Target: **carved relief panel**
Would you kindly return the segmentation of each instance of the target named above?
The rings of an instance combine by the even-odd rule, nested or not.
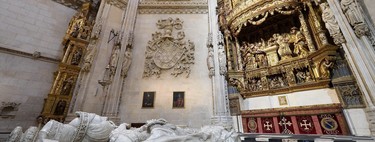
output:
[[[161,30],[156,32],[152,35],[152,39],[148,43],[145,55],[146,59],[144,69],[143,77],[145,78],[153,76],[161,77],[160,76],[162,73],[168,70],[172,70],[171,76],[172,75],[176,77],[184,73],[186,77],[189,77],[191,70],[191,65],[194,64],[195,60],[194,56],[195,46],[193,42],[185,39],[185,34],[183,30],[183,21],[178,18],[175,19],[171,18],[158,20],[156,24],[157,28]]]

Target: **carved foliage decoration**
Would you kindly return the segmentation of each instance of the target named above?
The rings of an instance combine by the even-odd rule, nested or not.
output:
[[[187,42],[185,39],[185,34],[182,30],[183,26],[183,22],[178,18],[175,19],[171,18],[159,20],[156,24],[158,29],[162,30],[162,32],[158,31],[152,34],[152,40],[149,41],[148,44],[145,55],[146,55],[145,65],[143,77],[148,77],[155,76],[160,77],[161,72],[168,70],[172,70],[171,76],[172,75],[176,77],[184,73],[186,74],[186,77],[189,77],[191,71],[190,67],[194,62],[195,58],[194,57],[195,46],[193,42],[189,40]]]

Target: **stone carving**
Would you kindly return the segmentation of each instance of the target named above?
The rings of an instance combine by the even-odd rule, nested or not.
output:
[[[132,62],[132,54],[130,46],[129,48],[127,48],[124,54],[124,57],[122,66],[121,75],[122,77],[126,77],[127,75],[127,73],[129,69]]]
[[[7,142],[19,142],[21,139],[23,133],[22,132],[22,127],[18,126],[11,132],[11,133],[8,137]]]
[[[87,49],[86,56],[85,56],[83,65],[81,69],[84,72],[89,72],[91,68],[92,64],[93,61],[97,51],[96,46],[98,42],[101,33],[102,25],[102,21],[100,18],[96,24],[95,24],[91,35],[90,42]]]
[[[107,3],[115,6],[123,10],[125,9],[127,4],[127,0],[108,0]]]
[[[135,142],[139,141],[150,142],[157,142],[176,141],[181,142],[194,141],[198,142],[209,141],[232,142],[238,141],[238,135],[233,131],[227,131],[224,127],[220,126],[205,126],[200,129],[181,128],[177,126],[170,123],[163,119],[159,119],[155,120],[150,120],[144,125],[139,128],[134,129],[127,129],[126,124],[122,124],[116,129],[112,132],[110,138],[110,142]]]
[[[31,127],[30,127],[25,131],[26,132],[22,134],[21,141],[19,142],[34,142],[36,139],[38,135],[37,136],[39,129],[37,127],[33,126]]]
[[[92,48],[88,48],[89,52],[88,50],[88,53],[85,58],[84,61],[83,65],[81,70],[84,72],[89,72],[91,68],[93,60],[94,60],[94,57],[97,51],[98,50],[94,47]]]
[[[351,26],[353,26],[355,33],[358,37],[361,37],[365,35],[369,30],[365,22],[363,17],[359,6],[356,0],[341,0],[340,4],[344,14],[345,14],[346,17]]]
[[[328,3],[321,3],[320,6],[322,10],[322,20],[323,20],[328,31],[330,35],[334,40],[334,42],[335,44],[340,46],[341,44],[346,42],[344,37],[341,32],[340,28],[336,20],[334,15],[329,6]]]
[[[226,62],[226,57],[224,49],[221,49],[220,48],[224,47],[222,46],[224,45],[219,45],[219,55],[218,54],[219,58],[219,71],[220,75],[226,75],[227,71]]]
[[[214,59],[214,55],[213,48],[209,48],[207,60],[207,64],[209,72],[209,76],[210,78],[215,75],[215,68]]]
[[[107,117],[103,117],[92,113],[80,112],[76,112],[77,118],[73,119],[69,124],[65,124],[52,120],[45,124],[43,128],[40,130],[38,140],[48,139],[55,140],[62,142],[77,142],[86,141],[107,142],[109,139],[109,135],[112,130],[116,127],[112,122],[107,120]]]
[[[110,67],[111,75],[114,75],[116,71],[116,66],[117,68],[119,54],[121,46],[121,40],[117,39],[115,42],[115,44],[113,48],[114,48],[112,54],[110,58],[110,64],[109,62]]]
[[[183,26],[183,22],[178,18],[175,19],[170,18],[159,20],[156,24],[158,28],[163,30],[163,33],[158,31],[152,34],[152,40],[149,41],[146,51],[146,56],[145,67],[143,77],[149,77],[154,76],[160,77],[161,71],[173,69],[171,75],[176,77],[185,72],[187,78],[189,76],[191,71],[190,66],[194,63],[195,57],[194,59],[195,44],[189,40],[186,42],[184,39],[186,34],[182,31],[178,31],[177,37],[173,37],[173,30],[182,30]]]

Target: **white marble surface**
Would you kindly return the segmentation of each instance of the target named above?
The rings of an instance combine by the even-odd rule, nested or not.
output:
[[[331,89],[327,88],[325,89],[321,89],[305,91],[296,92],[285,94],[270,96],[266,96],[250,98],[244,99],[242,106],[244,106],[240,109],[245,110],[266,109],[275,108],[292,107],[301,106],[318,105],[327,104],[340,103],[338,98],[334,89]],[[280,96],[286,96],[286,97],[288,104],[286,105],[280,105],[279,102],[278,97]]]

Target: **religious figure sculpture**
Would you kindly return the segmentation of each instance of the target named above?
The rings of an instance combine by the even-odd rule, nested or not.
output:
[[[307,56],[309,51],[308,50],[306,47],[307,46],[305,38],[301,31],[300,31],[295,27],[294,26],[291,30],[291,39],[290,39],[291,41],[294,45],[294,53],[298,55],[298,57],[305,57]]]
[[[329,79],[331,77],[330,68],[333,67],[333,62],[329,61],[326,57],[322,63],[321,62],[320,69],[320,77],[323,79]]]
[[[220,75],[225,75],[227,72],[226,61],[226,57],[225,52],[223,48],[223,45],[219,45],[219,56],[218,54],[219,58],[219,69]]]
[[[92,113],[80,112],[76,112],[77,118],[73,119],[69,124],[65,124],[52,120],[45,124],[43,128],[40,130],[38,139],[41,141],[47,139],[56,140],[60,142],[87,142],[91,141],[102,142],[107,142],[109,139],[109,134],[113,131],[116,126],[112,122],[107,120],[107,117],[103,117]]]
[[[234,78],[230,78],[229,81],[230,84],[236,87],[237,87],[238,91],[242,92],[242,90],[243,92],[245,88],[244,87],[243,83],[239,81],[239,80]]]
[[[356,0],[341,0],[340,4],[343,11],[345,15],[348,20],[349,23],[353,26],[364,22],[364,20],[358,7],[355,1]]]
[[[321,3],[320,6],[322,10],[322,20],[323,20],[328,31],[331,36],[334,40],[334,42],[336,45],[340,45],[345,42],[345,39],[342,34],[340,30],[340,28],[334,16],[334,15],[329,6],[328,3]]]
[[[300,71],[299,70],[296,74],[297,79],[297,83],[304,83],[306,78],[306,76],[304,72]]]
[[[110,64],[109,62],[110,67],[111,75],[114,75],[115,74],[118,60],[118,55],[120,51],[120,45],[121,47],[120,43],[116,42],[114,46],[114,49],[110,59]]]
[[[208,141],[217,142],[235,142],[239,141],[237,135],[234,131],[227,131],[224,127],[220,126],[205,126],[200,129],[181,128],[168,122],[164,119],[153,119],[155,120],[150,120],[144,125],[139,128],[133,128],[127,129],[126,124],[122,124],[116,129],[112,132],[110,138],[110,142],[136,142],[140,141],[149,142],[203,142]]]
[[[78,65],[80,62],[82,55],[82,50],[79,48],[74,52],[71,63],[73,65]]]
[[[367,25],[366,25],[358,4],[356,0],[341,0],[340,4],[343,11],[350,25],[354,27],[355,34],[359,37],[364,36],[366,32],[367,33],[369,29],[368,29]]]
[[[89,49],[88,53],[85,58],[84,61],[83,65],[81,70],[84,72],[88,72],[90,69],[92,65],[92,63],[94,59],[94,57],[95,55],[97,50],[94,46],[92,49]]]
[[[292,52],[289,46],[289,38],[286,34],[284,35],[277,34],[277,39],[276,43],[277,42],[279,46],[278,53],[281,58],[281,60],[283,60],[287,59],[292,58]]]
[[[209,72],[209,76],[210,78],[215,75],[215,70],[214,59],[214,55],[213,48],[207,48],[209,49],[208,54],[207,60],[207,64]]]
[[[61,92],[60,94],[64,96],[69,96],[73,86],[73,78],[71,77],[70,76],[67,80],[63,81],[62,86]]]
[[[124,58],[122,66],[121,75],[122,77],[126,77],[127,75],[127,73],[129,69],[132,62],[132,56],[131,49],[130,47],[126,49],[124,56]]]

